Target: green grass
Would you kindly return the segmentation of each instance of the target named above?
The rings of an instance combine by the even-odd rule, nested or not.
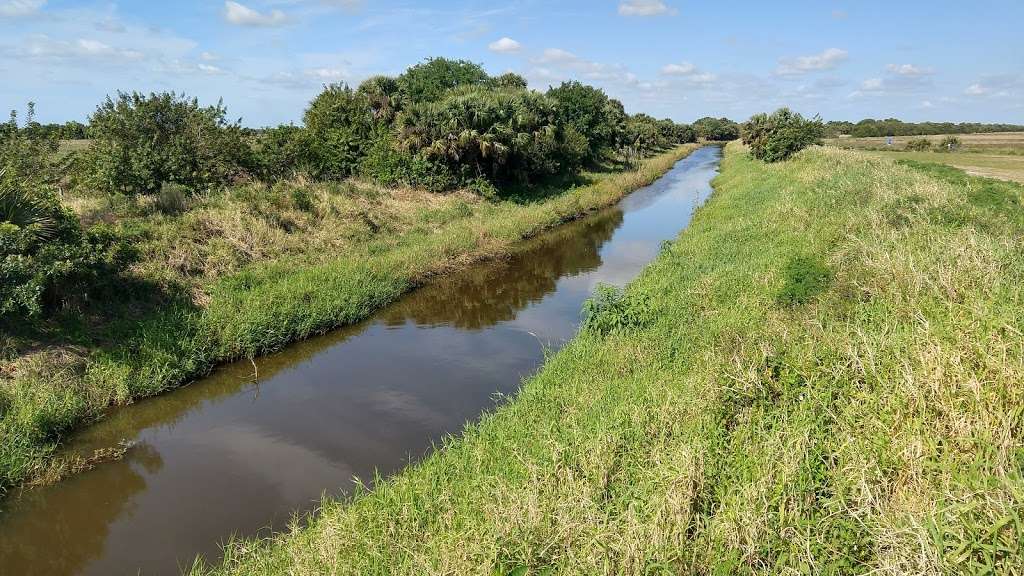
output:
[[[92,198],[74,198],[71,204],[88,219],[116,221],[137,235],[143,258],[126,281],[123,298],[83,311],[68,311],[41,325],[4,327],[0,340],[3,364],[0,374],[0,492],[24,479],[53,477],[52,469],[66,469],[52,458],[63,436],[101,416],[106,407],[126,403],[182,385],[226,361],[263,354],[309,336],[360,320],[433,275],[482,259],[509,253],[521,239],[616,201],[625,194],[658,178],[697,146],[686,145],[646,160],[638,171],[583,174],[578,186],[534,190],[534,198],[493,202],[462,194],[439,195],[413,190],[385,190],[365,184],[242,186],[208,198],[158,198],[151,203],[127,202],[119,206]]]
[[[736,144],[730,146],[713,196],[684,233],[622,294],[604,294],[590,309],[596,318],[510,401],[419,464],[345,501],[327,500],[310,523],[271,540],[233,543],[222,566],[193,570],[205,574],[606,574],[883,573],[887,574],[1020,573],[1024,566],[1024,299],[1024,227],[1020,212],[1023,187],[874,158],[859,152],[814,148],[785,163],[768,165],[751,160]]]

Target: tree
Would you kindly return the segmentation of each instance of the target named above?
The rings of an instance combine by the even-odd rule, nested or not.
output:
[[[717,141],[728,141],[738,139],[740,135],[739,125],[727,118],[721,118],[705,117],[695,121],[692,125],[698,137],[706,140]]]
[[[488,75],[480,65],[466,60],[454,60],[443,58],[432,58],[411,67],[397,79],[398,86],[407,101],[414,103],[439,101],[448,91],[461,86],[485,85],[490,79]]]
[[[346,177],[355,172],[370,143],[375,123],[374,109],[368,96],[369,89],[361,93],[353,90],[345,84],[334,84],[326,87],[311,103],[304,116],[304,123],[308,131],[309,158],[311,172],[315,177],[331,179]]]
[[[364,81],[357,89],[357,94],[365,99],[375,120],[386,125],[390,125],[402,106],[402,95],[397,80],[387,76],[373,76]]]
[[[548,90],[547,96],[555,101],[560,126],[571,126],[576,132],[587,140],[587,150],[586,161],[596,161],[607,151],[613,148],[620,136],[619,132],[622,128],[613,106],[609,105],[609,99],[603,90],[574,81],[569,81]]]
[[[159,191],[164,183],[178,184],[197,191],[225,184],[250,170],[252,161],[251,151],[242,136],[240,124],[226,120],[226,109],[221,102],[214,106],[202,107],[196,99],[170,92],[148,94],[119,92],[116,98],[107,97],[90,118],[90,132],[94,141],[85,154],[86,166],[96,187],[109,193],[150,194]]]
[[[525,78],[518,74],[510,72],[508,72],[492,79],[494,86],[501,88],[528,89],[528,84]]]
[[[787,108],[781,108],[770,114],[757,114],[743,125],[743,142],[749,146],[753,157],[763,161],[772,162],[786,160],[794,154],[812,144],[818,143],[824,133],[824,126],[819,117],[808,120]]]

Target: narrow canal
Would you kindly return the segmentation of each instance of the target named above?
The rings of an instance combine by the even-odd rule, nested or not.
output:
[[[632,193],[617,206],[531,239],[514,258],[467,269],[415,291],[363,323],[295,345],[276,355],[256,360],[258,380],[249,361],[225,366],[207,378],[182,389],[120,409],[73,440],[67,449],[85,453],[126,440],[135,443],[123,459],[0,504],[0,573],[44,575],[180,574],[198,554],[216,561],[222,543],[232,536],[264,535],[284,527],[293,514],[312,510],[322,494],[343,495],[357,478],[369,482],[376,471],[385,476],[424,456],[434,445],[510,395],[543,363],[545,348],[557,348],[575,334],[582,304],[599,282],[624,285],[658,254],[662,241],[674,238],[688,223],[695,209],[709,196],[721,153],[718,147],[704,147],[684,159],[656,183]]]

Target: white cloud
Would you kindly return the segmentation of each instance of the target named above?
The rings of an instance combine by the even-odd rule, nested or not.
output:
[[[891,73],[907,77],[919,77],[929,75],[933,73],[932,70],[915,66],[911,64],[890,64],[885,68]]]
[[[620,15],[629,17],[633,16],[646,17],[678,13],[675,9],[669,7],[661,0],[624,0],[619,4],[618,11]]]
[[[200,59],[204,61],[209,62],[215,61],[219,59],[217,55],[207,51],[205,51],[200,54]]]
[[[46,0],[9,0],[5,1],[0,1],[0,18],[11,18],[31,16],[39,12],[46,4]]]
[[[503,37],[498,40],[493,42],[488,45],[488,49],[493,52],[502,53],[515,53],[521,50],[522,46],[519,42],[507,37]]]
[[[836,48],[829,48],[818,54],[785,59],[780,59],[780,64],[775,73],[778,75],[788,76],[801,75],[809,72],[833,69],[847,59],[848,55],[847,51]]]
[[[991,92],[991,90],[984,86],[978,83],[974,83],[965,90],[965,94],[975,96],[985,95]]]
[[[578,62],[582,61],[579,57],[572,53],[565,50],[554,48],[545,49],[541,57],[535,60],[538,63],[544,64],[553,63],[561,63],[565,64]]]
[[[199,63],[196,68],[201,72],[208,74],[223,74],[224,70],[216,66],[204,63]]]
[[[288,22],[288,18],[282,11],[275,9],[266,13],[262,13],[237,2],[229,0],[225,2],[224,18],[230,23],[242,26],[265,27],[282,25]]]
[[[562,80],[573,77],[584,81],[634,86],[640,85],[639,79],[625,66],[618,64],[608,64],[588,60],[566,50],[555,48],[548,48],[543,51],[542,55],[532,60],[533,64],[538,65],[527,75],[531,78],[542,81]]]
[[[925,100],[921,102],[920,107],[924,109],[930,109],[934,107],[934,105],[931,101],[927,100]]]
[[[44,35],[35,35],[27,38],[15,49],[15,53],[22,57],[35,59],[58,60],[80,59],[99,60],[141,60],[146,56],[138,50],[117,48],[96,40],[83,38],[72,41],[57,40]]]
[[[688,62],[684,62],[679,64],[672,63],[664,66],[661,70],[661,74],[669,76],[684,76],[692,74],[696,72],[697,68],[694,64]]]
[[[871,78],[862,82],[861,86],[861,90],[868,91],[879,91],[883,89],[884,81],[880,78]]]

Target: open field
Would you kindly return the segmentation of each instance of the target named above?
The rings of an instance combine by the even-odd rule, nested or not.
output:
[[[1024,569],[1024,411],[1024,258],[1024,187],[927,165],[905,165],[853,151],[819,148],[804,151],[790,162],[768,165],[752,160],[736,144],[730,145],[714,195],[684,232],[617,302],[606,303],[593,321],[508,403],[427,460],[348,502],[327,501],[310,525],[270,541],[237,543],[214,574],[595,574],[870,573],[887,574],[1018,573]]]
[[[115,221],[134,233],[142,255],[119,299],[87,312],[58,314],[42,327],[5,330],[0,341],[0,491],[27,477],[51,476],[51,458],[63,435],[99,416],[110,404],[122,404],[184,384],[222,362],[266,353],[308,336],[358,321],[433,275],[480,259],[508,254],[522,238],[620,200],[623,195],[658,178],[698,145],[683,145],[643,161],[638,170],[592,172],[531,189],[527,195],[492,202],[468,193],[434,194],[408,189],[393,190],[358,182],[315,184],[285,181],[268,188],[258,185],[236,187],[208,197],[190,198],[170,194],[117,206],[100,197],[79,196],[68,198],[85,221]]]
[[[1024,154],[1024,132],[1003,132],[1001,133],[964,134],[952,134],[962,141],[961,152],[975,152],[1013,154]],[[842,137],[830,139],[825,143],[845,148],[866,149],[897,149],[902,150],[910,140],[925,138],[932,142],[933,147],[938,145],[946,135],[933,135],[929,136],[895,136],[892,148],[886,145],[887,137],[872,137],[862,138]]]
[[[896,160],[905,160],[943,164],[959,168],[972,175],[1024,183],[1024,155],[1006,155],[979,153],[904,152],[900,151],[866,151],[865,153],[878,157],[889,158]]]

